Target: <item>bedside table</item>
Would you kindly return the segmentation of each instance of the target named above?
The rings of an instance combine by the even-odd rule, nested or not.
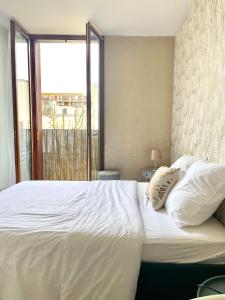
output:
[[[142,175],[145,179],[146,183],[148,181],[150,181],[156,170],[155,170],[152,168],[146,168],[148,169],[144,169],[142,172]]]

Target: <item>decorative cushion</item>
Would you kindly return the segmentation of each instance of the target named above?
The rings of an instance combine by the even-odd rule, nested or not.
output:
[[[170,191],[177,181],[179,177],[179,169],[174,169],[167,167],[160,167],[155,173],[152,178],[147,189],[146,194],[147,198],[152,202],[152,205],[155,210],[158,210],[164,206],[167,197]]]
[[[172,190],[169,195],[166,202],[166,209],[169,216],[173,218],[174,221],[179,227],[199,225],[206,221],[217,209],[225,197],[225,185],[224,181],[225,175],[225,165],[210,163],[204,160],[200,160],[192,164],[183,177]]]
[[[225,199],[221,204],[217,210],[215,214],[216,218],[225,226]]]

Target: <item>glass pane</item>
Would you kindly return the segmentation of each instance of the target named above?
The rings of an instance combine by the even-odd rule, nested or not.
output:
[[[20,32],[16,31],[15,41],[16,61],[16,73],[17,95],[18,124],[19,155],[20,181],[31,179],[31,129],[30,106],[29,72],[28,59],[28,41],[22,36]]]
[[[92,135],[91,148],[91,177],[94,181],[97,177],[97,173],[99,169],[100,155],[100,124],[99,120],[100,120],[99,116],[100,96],[100,41],[96,36],[91,30],[90,41],[90,58],[91,80],[91,131]]]
[[[43,175],[45,180],[87,180],[87,126],[86,103],[86,45],[85,41],[72,41],[62,42],[58,41],[50,42],[40,42],[41,78],[42,117],[43,157]]]

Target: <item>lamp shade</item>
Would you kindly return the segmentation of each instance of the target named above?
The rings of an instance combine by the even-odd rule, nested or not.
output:
[[[161,159],[161,154],[160,149],[152,149],[151,152],[151,160],[158,161]]]

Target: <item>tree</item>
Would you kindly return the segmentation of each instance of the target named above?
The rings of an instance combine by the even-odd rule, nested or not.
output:
[[[56,129],[58,128],[58,124],[57,119],[58,119],[56,107],[55,105],[51,105],[49,109],[48,119],[49,117],[50,119],[50,123],[49,121],[50,126],[52,129]]]

